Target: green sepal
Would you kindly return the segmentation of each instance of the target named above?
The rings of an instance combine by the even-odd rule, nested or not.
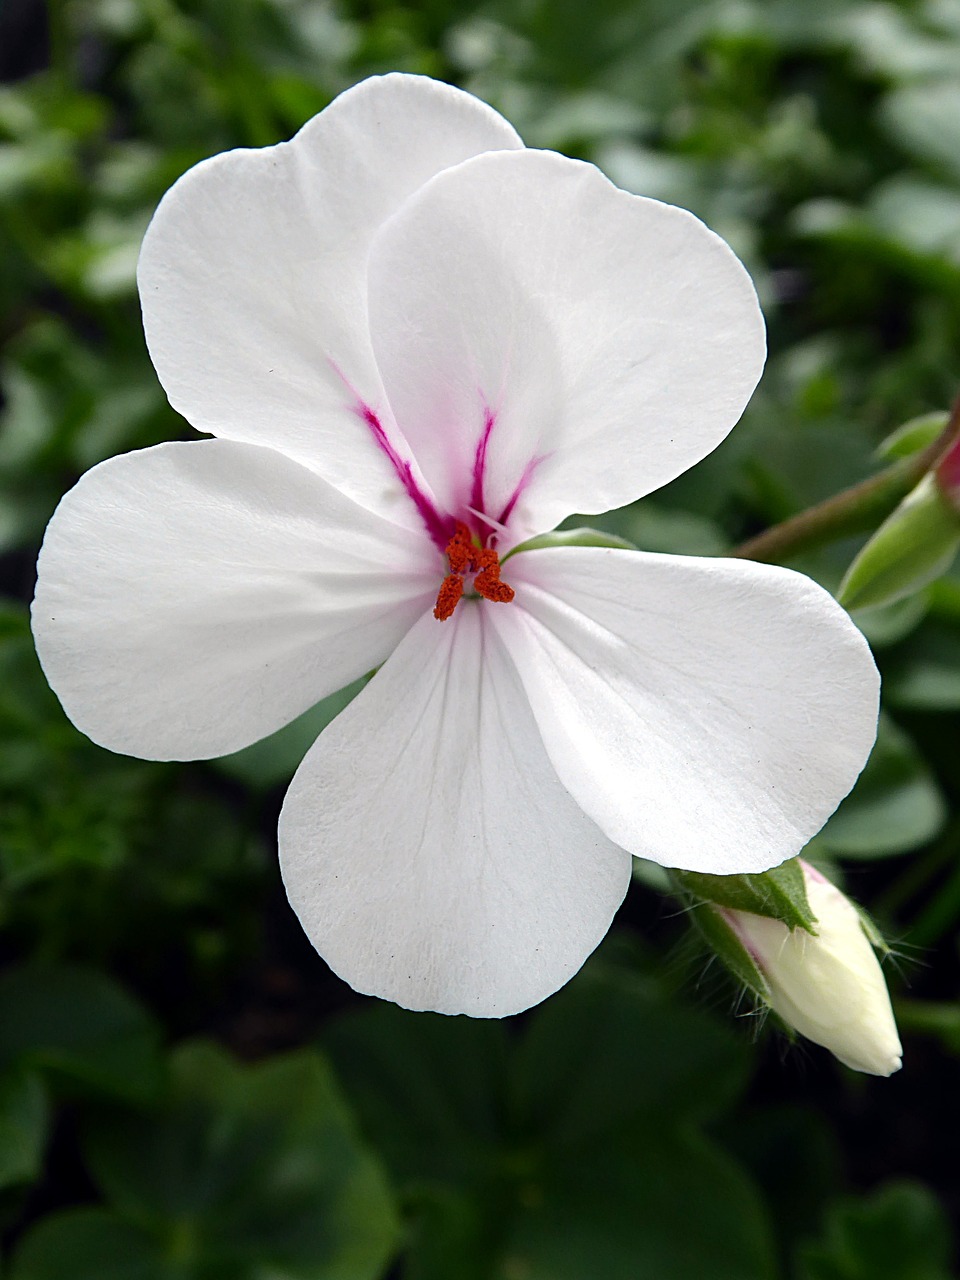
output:
[[[928,473],[877,530],[855,558],[842,581],[837,596],[839,602],[847,609],[870,608],[888,604],[914,593],[942,575],[950,566],[960,546],[960,514],[954,511],[941,494],[932,475]]]
[[[692,922],[712,951],[732,975],[762,1001],[769,1003],[769,989],[761,971],[733,928],[725,918],[722,909],[710,903],[703,902],[691,905],[689,915]]]
[[[637,547],[628,540],[617,535],[585,527],[570,530],[556,531],[536,536],[516,546],[503,556],[502,563],[517,553],[544,548],[578,546],[621,549],[635,551]]]
[[[809,905],[802,868],[797,859],[792,859],[763,873],[726,876],[675,870],[674,875],[681,888],[694,899],[734,910],[747,912],[780,920],[791,929],[800,928],[816,935],[816,919]]]
[[[885,438],[876,449],[876,454],[880,459],[891,461],[915,455],[933,443],[944,431],[949,420],[949,413],[945,411],[935,411],[911,419]]]
[[[880,954],[883,959],[892,953],[892,950],[883,934],[870,915],[859,904],[854,903],[858,914],[861,926],[869,942]]]

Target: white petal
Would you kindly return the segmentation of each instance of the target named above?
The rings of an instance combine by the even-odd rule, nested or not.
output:
[[[523,532],[547,530],[572,511],[597,512],[619,506],[663,485],[709,453],[736,423],[761,373],[765,351],[764,326],[751,280],[730,249],[689,212],[619,191],[592,166],[548,152],[521,151],[483,155],[443,172],[417,192],[380,231],[370,250],[370,320],[375,352],[394,412],[431,486],[452,509],[465,502],[485,424],[494,419],[486,449],[485,501],[488,515],[499,516],[519,485],[523,488],[511,525]]]
[[[506,562],[504,577],[517,590],[515,603],[490,614],[516,663],[551,760],[566,788],[608,836],[632,852],[662,865],[722,874],[759,871],[793,856],[815,834],[858,777],[875,738],[880,680],[866,642],[831,596],[810,580],[787,569],[741,561],[666,556],[595,548],[560,548],[524,552]]]
[[[604,935],[630,880],[630,856],[609,842],[564,792],[548,762],[516,676],[484,618],[484,607],[465,601],[448,623],[424,617],[360,696],[324,731],[293,780],[280,818],[281,870],[290,900],[312,942],[334,970],[358,991],[391,999],[409,1009],[503,1017],[543,1000],[573,975]]]
[[[377,509],[392,499],[407,508],[394,473],[358,410],[361,400],[387,423],[389,414],[370,349],[366,315],[366,258],[372,234],[409,194],[441,169],[491,148],[523,146],[514,131],[497,113],[470,95],[423,77],[396,74],[367,80],[343,94],[288,142],[258,151],[237,150],[209,159],[187,172],[164,197],[147,232],[137,270],[149,351],[172,404],[199,430],[237,440],[271,445],[306,463],[357,500]]]
[[[94,468],[64,497],[50,523],[41,553],[31,621],[44,672],[74,723],[93,740],[114,750],[153,759],[202,758],[231,752],[270,733],[325,696],[379,664],[433,599],[440,574],[439,559],[425,536],[412,535],[349,501],[311,472],[270,449],[221,441],[167,444],[112,459]]]

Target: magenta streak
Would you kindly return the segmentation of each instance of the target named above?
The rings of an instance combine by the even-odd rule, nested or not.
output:
[[[500,525],[506,525],[519,499],[528,485],[538,467],[545,459],[546,455],[541,455],[534,458],[527,464],[513,493],[504,507],[497,521]]]
[[[741,924],[740,915],[736,910],[720,907],[717,912],[722,916],[745,950],[763,974],[765,967],[763,957]]]
[[[954,443],[935,468],[935,473],[939,488],[944,492],[951,503],[956,504],[960,495],[960,444]]]
[[[376,442],[388,458],[405,489],[417,508],[431,538],[441,552],[445,552],[447,545],[455,530],[455,523],[449,518],[442,517],[420,488],[413,476],[412,463],[401,458],[390,441],[376,412],[358,397],[357,413],[369,426]]]
[[[484,477],[489,439],[496,421],[496,414],[489,408],[485,410],[483,433],[477,443],[473,468],[473,476],[470,506],[476,512],[485,514],[484,499]]]

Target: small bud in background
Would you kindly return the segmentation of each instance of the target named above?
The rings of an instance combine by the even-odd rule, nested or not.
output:
[[[780,1018],[802,1035],[829,1050],[849,1068],[875,1075],[888,1076],[901,1067],[901,1048],[885,980],[858,909],[845,895],[810,865],[800,861],[808,900],[816,921],[814,934],[801,927],[791,928],[780,919],[722,907],[712,907],[733,932],[763,978],[766,990],[758,992]]]
[[[946,411],[933,411],[910,419],[885,438],[876,449],[876,455],[880,460],[891,462],[899,459],[912,457],[934,444],[944,433],[950,422],[950,413]]]
[[[936,484],[942,498],[960,521],[960,441],[956,441],[936,466],[935,472]]]
[[[952,473],[954,480],[953,497],[949,500],[939,470],[952,458],[949,453],[934,473],[928,473],[875,532],[854,559],[837,592],[837,600],[848,609],[870,608],[888,604],[914,593],[939,577],[950,567],[960,547],[960,456],[952,462]]]

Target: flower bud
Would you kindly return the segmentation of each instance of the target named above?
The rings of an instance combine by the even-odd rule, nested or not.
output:
[[[901,1047],[884,977],[858,911],[852,902],[809,864],[801,862],[809,903],[816,918],[815,935],[800,927],[791,929],[779,919],[721,908],[721,913],[766,980],[765,1000],[784,1022],[809,1039],[826,1048],[851,1069],[886,1077],[901,1067]]]
[[[956,441],[948,450],[937,465],[935,472],[937,488],[942,497],[956,515],[960,518],[960,441]]]
[[[892,603],[920,590],[949,569],[960,547],[960,503],[950,497],[939,473],[928,473],[867,541],[850,566],[838,590],[837,599],[847,609],[871,608]]]

